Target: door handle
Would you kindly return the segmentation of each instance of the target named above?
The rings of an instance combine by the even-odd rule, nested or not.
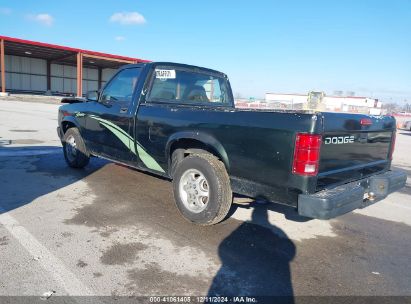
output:
[[[124,108],[120,108],[120,113],[126,113],[128,110],[128,108],[122,107]]]

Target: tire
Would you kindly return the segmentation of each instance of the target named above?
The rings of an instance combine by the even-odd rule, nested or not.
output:
[[[229,211],[232,203],[232,194],[229,177],[224,165],[220,160],[213,155],[205,153],[203,154],[192,154],[177,163],[175,170],[173,181],[173,189],[176,206],[184,218],[193,223],[201,225],[213,225],[219,223],[225,218]],[[204,195],[208,192],[208,196]],[[196,195],[196,189],[198,190]]]
[[[177,150],[173,151],[171,158],[171,163],[170,176],[173,178],[175,174],[176,169],[178,166],[180,162],[180,161],[184,159],[184,149],[175,149]]]
[[[63,145],[64,157],[68,165],[73,168],[83,168],[88,164],[90,159],[90,155],[87,150],[84,142],[82,138],[78,129],[76,128],[69,128],[64,135],[62,143]]]

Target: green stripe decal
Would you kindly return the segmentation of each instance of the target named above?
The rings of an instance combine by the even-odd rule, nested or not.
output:
[[[153,157],[149,155],[139,143],[137,143],[137,151],[138,155],[144,164],[149,168],[156,171],[165,172],[160,166],[154,159]]]
[[[165,172],[152,156],[149,155],[141,145],[137,142],[135,142],[133,138],[126,132],[122,129],[116,125],[109,121],[105,120],[93,115],[89,115],[89,117],[99,121],[100,124],[104,126],[114,134],[123,144],[127,146],[132,153],[136,154],[147,167],[151,169],[156,171]],[[137,146],[137,151],[135,150],[135,146]]]
[[[121,132],[116,128],[114,128],[110,125],[104,122],[101,122],[100,120],[100,124],[104,126],[109,130],[125,145],[129,148],[129,150],[136,154],[135,148],[134,147],[131,143],[129,138],[128,138]]]

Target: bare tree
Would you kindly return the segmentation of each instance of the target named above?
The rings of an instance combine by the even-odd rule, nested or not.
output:
[[[235,99],[241,99],[242,97],[241,93],[237,92],[235,94]]]

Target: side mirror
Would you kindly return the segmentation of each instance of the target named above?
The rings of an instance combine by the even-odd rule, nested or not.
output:
[[[99,99],[99,91],[88,91],[86,94],[86,100],[89,101],[96,101],[96,103]]]

